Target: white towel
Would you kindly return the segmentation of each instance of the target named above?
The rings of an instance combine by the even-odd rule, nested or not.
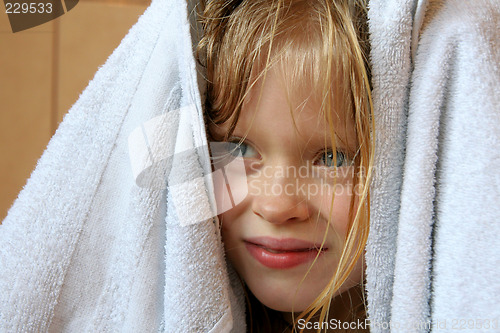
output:
[[[500,98],[498,92],[500,81],[500,2],[492,0],[468,2],[458,0],[430,1],[407,1],[371,2],[372,59],[374,70],[374,94],[377,129],[377,161],[372,196],[372,228],[367,249],[367,283],[369,311],[373,332],[411,332],[450,331],[458,329],[485,331],[499,331],[500,309],[498,305],[500,262],[500,243],[497,239],[500,229],[500,186],[498,168],[500,164]]]
[[[408,83],[411,71],[411,40],[415,0],[392,0],[388,1],[369,1],[369,23],[371,50],[370,58],[372,66],[373,101],[374,105],[376,146],[374,176],[371,188],[371,211],[370,232],[366,252],[366,288],[369,307],[368,312],[372,324],[371,328],[373,332],[388,332],[382,324],[390,321],[390,309],[393,290],[395,246],[398,232],[398,219],[404,159],[403,153],[405,141]]]
[[[184,1],[155,0],[99,71],[60,125],[28,182],[0,227],[0,332],[182,332],[215,332],[244,331],[243,296],[235,285],[237,300],[230,286],[222,248],[213,217],[216,213],[211,191],[210,167],[200,99],[203,84],[198,85],[192,42],[188,14],[194,9]],[[167,175],[177,189],[166,191]],[[166,167],[170,155],[172,164]]]

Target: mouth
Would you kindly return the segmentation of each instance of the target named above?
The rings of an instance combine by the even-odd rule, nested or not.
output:
[[[324,252],[328,251],[328,247],[321,247],[321,244],[318,244],[293,238],[279,239],[268,237],[260,237],[256,238],[245,239],[244,241],[246,248],[252,257],[258,261],[261,264],[269,268],[276,269],[288,269],[311,262],[319,255],[321,256]]]

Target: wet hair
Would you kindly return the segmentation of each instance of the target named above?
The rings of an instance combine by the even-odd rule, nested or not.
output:
[[[369,69],[367,58],[369,51],[365,0],[255,0],[235,1],[207,0],[200,3],[199,14],[205,32],[197,48],[198,59],[206,69],[207,93],[205,108],[208,123],[214,125],[226,123],[230,125],[224,139],[230,138],[238,121],[245,98],[260,79],[264,79],[271,67],[281,66],[288,94],[309,90],[311,97],[321,105],[320,115],[329,126],[332,142],[327,143],[335,150],[336,144],[334,122],[341,118],[352,119],[355,125],[357,151],[354,160],[355,174],[353,182],[358,194],[352,198],[350,209],[350,223],[343,251],[338,266],[329,283],[316,299],[296,320],[303,318],[308,320],[317,314],[322,322],[328,315],[331,301],[354,268],[357,260],[362,256],[369,232],[369,184],[373,167],[374,139],[373,109],[371,99]],[[255,319],[256,315],[250,315],[250,324],[256,331]],[[338,117],[337,110],[345,112],[344,117]]]

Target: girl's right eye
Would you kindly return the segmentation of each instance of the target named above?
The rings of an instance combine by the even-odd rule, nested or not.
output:
[[[257,151],[250,145],[244,142],[240,142],[239,140],[235,142],[233,140],[232,145],[231,145],[233,149],[231,149],[230,153],[234,156],[240,156],[244,158],[259,158],[259,155]]]

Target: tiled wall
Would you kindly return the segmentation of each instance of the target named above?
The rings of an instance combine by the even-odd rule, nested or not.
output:
[[[81,0],[76,7],[59,18],[38,27],[16,33],[11,32],[7,16],[4,11],[0,12],[0,222],[5,217],[9,208],[22,188],[52,135],[66,112],[76,100],[96,72],[147,7],[149,0]]]

